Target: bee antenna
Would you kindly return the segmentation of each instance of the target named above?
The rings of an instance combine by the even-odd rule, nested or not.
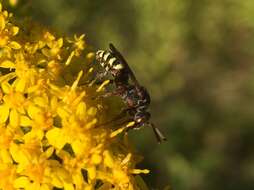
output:
[[[163,141],[164,141],[168,140],[166,138],[158,128],[156,127],[155,126],[153,123],[150,123],[150,125],[152,128],[157,140],[159,144]]]

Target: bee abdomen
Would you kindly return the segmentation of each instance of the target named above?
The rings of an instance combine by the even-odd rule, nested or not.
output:
[[[107,62],[113,57],[110,52],[104,51],[103,56],[103,61]]]
[[[108,71],[112,69],[119,70],[123,69],[124,67],[124,65],[118,61],[119,60],[110,53],[110,52],[102,50],[98,50],[96,54],[96,59],[100,62],[101,66],[105,68],[106,71]]]

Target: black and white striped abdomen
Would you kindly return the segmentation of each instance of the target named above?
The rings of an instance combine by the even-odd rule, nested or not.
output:
[[[124,65],[114,56],[113,56],[111,52],[102,50],[98,50],[96,54],[96,59],[106,71],[115,70],[119,70],[124,69]]]

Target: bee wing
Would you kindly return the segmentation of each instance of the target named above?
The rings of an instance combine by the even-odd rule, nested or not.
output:
[[[125,68],[128,70],[130,78],[132,81],[133,82],[137,85],[140,86],[139,83],[136,78],[133,72],[129,66],[127,62],[122,55],[111,42],[109,45],[109,47],[111,51],[114,55],[115,56],[120,60],[123,65],[124,63]]]

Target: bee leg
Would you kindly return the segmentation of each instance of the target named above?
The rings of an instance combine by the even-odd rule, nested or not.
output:
[[[84,83],[85,85],[92,86],[95,84],[100,84],[104,81],[102,80],[107,74],[107,72],[99,72],[95,75],[94,79],[91,80],[91,79]]]
[[[106,92],[98,97],[105,98],[113,96],[119,96],[119,92],[117,91],[113,91],[109,92]]]
[[[97,97],[104,98],[111,97],[112,96],[116,96],[121,97],[121,96],[123,92],[123,91],[120,87],[119,89],[117,88],[114,90],[109,92],[105,92],[105,93]],[[111,82],[114,82],[114,80],[109,80],[109,84]],[[132,109],[127,109],[129,110],[133,109],[131,108]]]
[[[115,93],[111,92],[107,92],[102,95],[99,95],[95,97],[92,97],[92,100],[97,100],[103,98],[112,97],[110,96],[115,96]]]
[[[115,122],[123,118],[128,114],[126,113],[130,110],[127,108],[125,109],[123,109],[119,114],[109,121],[108,121],[101,125],[107,125],[111,123]],[[122,125],[120,124],[115,124],[118,125]],[[123,122],[125,123],[128,121]]]
[[[122,109],[120,113],[111,120],[112,121],[116,121],[121,119],[127,115],[127,113],[131,110],[128,108],[124,108],[126,109]]]
[[[122,118],[119,118],[115,117],[115,118],[102,124],[97,125],[96,128],[99,127],[105,126],[113,123],[114,122],[115,122],[121,119]],[[113,125],[119,126],[123,126],[121,125],[127,124],[132,121],[134,121],[132,119],[128,119],[120,123],[116,123]]]

